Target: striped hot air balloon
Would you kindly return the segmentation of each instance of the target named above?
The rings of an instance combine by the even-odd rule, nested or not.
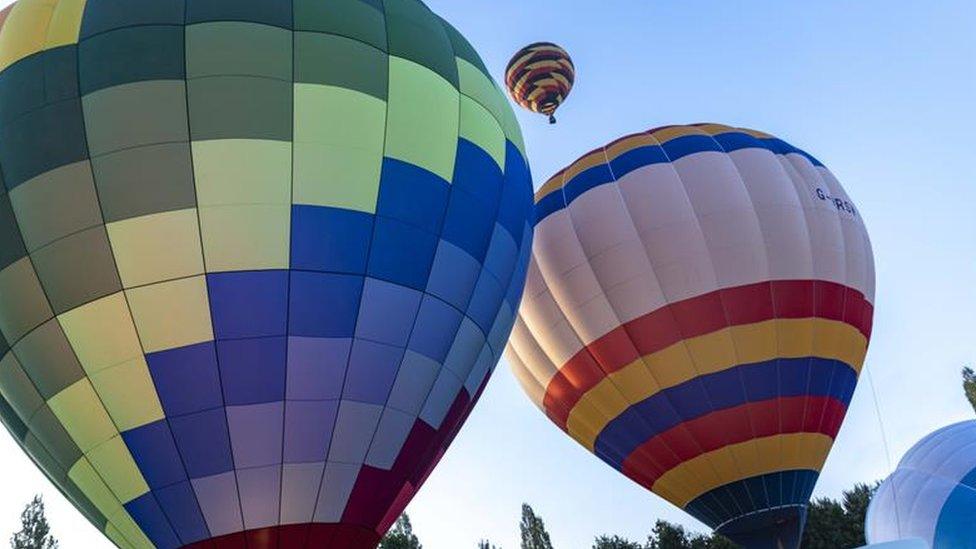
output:
[[[925,542],[925,547],[935,549],[976,549],[976,421],[967,421],[940,429],[921,440],[904,456],[895,472],[880,486],[870,506],[865,525],[868,541],[876,543],[915,537]]]
[[[515,54],[509,63],[506,72],[506,83],[512,97],[517,104],[532,112],[548,115],[551,123],[555,123],[554,114],[572,90],[575,78],[575,67],[568,53],[558,45],[547,42],[538,42],[525,47]]]
[[[861,216],[831,172],[813,157],[768,134],[709,124],[668,127],[626,137],[581,157],[546,183],[536,195],[536,237],[525,295],[508,349],[511,366],[530,398],[562,429],[608,464],[746,547],[797,547],[808,500],[852,397],[871,334],[875,278],[871,248]]]
[[[418,0],[21,0],[0,13],[0,420],[28,455],[88,519],[119,548],[372,548],[420,488],[473,408],[505,345],[524,283],[532,232],[531,179],[515,114],[468,40]]]

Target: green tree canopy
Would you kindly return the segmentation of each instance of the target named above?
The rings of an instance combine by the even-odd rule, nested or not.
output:
[[[549,534],[546,529],[544,522],[540,516],[536,515],[532,508],[527,504],[523,503],[522,508],[522,514],[520,526],[521,540],[521,549],[553,549]]]
[[[735,545],[723,537],[715,535],[708,536],[696,534],[686,531],[683,527],[660,520],[656,524],[646,544],[646,549],[736,549]]]
[[[617,536],[608,536],[604,535],[596,538],[594,542],[593,549],[644,549],[642,545]]]
[[[848,549],[865,545],[864,523],[870,502],[880,483],[876,483],[872,485],[857,484],[850,490],[844,492],[840,502],[827,498],[820,498],[811,503],[801,549]]]
[[[976,411],[976,371],[969,367],[963,368],[963,386],[967,398]]]
[[[392,529],[384,536],[377,549],[423,549],[417,536],[413,534],[412,527],[409,516],[404,512],[397,520]]]
[[[11,537],[10,544],[13,549],[58,549],[58,541],[50,534],[50,526],[46,519],[44,503],[40,495],[36,495],[21,514],[21,530],[17,532]]]

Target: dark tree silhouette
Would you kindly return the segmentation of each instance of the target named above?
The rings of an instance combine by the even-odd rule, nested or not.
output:
[[[962,373],[963,377],[963,387],[967,398],[976,412],[976,371],[969,367],[964,368]]]
[[[50,534],[50,526],[45,515],[45,508],[41,496],[36,495],[21,514],[21,530],[17,532],[11,537],[10,544],[13,549],[58,549],[58,541]]]
[[[382,539],[377,549],[423,549],[417,536],[413,534],[410,520],[407,514],[403,513],[397,520],[393,527]]]
[[[553,549],[548,532],[547,532],[544,522],[540,516],[536,515],[530,505],[522,503],[522,514],[520,526],[521,540],[521,549]]]
[[[617,536],[608,536],[604,535],[596,538],[594,542],[593,549],[645,549],[642,545]]]

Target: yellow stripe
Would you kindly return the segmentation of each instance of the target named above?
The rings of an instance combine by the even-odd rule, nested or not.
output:
[[[833,440],[827,435],[816,433],[797,433],[766,437],[728,446],[699,456],[685,462],[666,473],[655,482],[652,489],[655,493],[666,494],[669,501],[682,508],[698,497],[723,485],[757,476],[788,470],[811,470],[820,471],[833,444]]]
[[[628,137],[607,148],[605,153],[601,150],[585,155],[565,169],[565,177],[559,174],[551,179],[536,192],[535,199],[537,203],[544,197],[560,188],[574,177],[585,170],[614,159],[629,151],[642,146],[661,145],[678,138],[693,135],[715,136],[725,133],[744,133],[760,139],[768,139],[774,136],[759,131],[716,124],[705,124],[700,126],[676,126],[660,129],[649,134],[639,134]]]
[[[0,32],[0,72],[20,60],[41,51],[60,46],[77,43],[85,0],[19,0],[13,7]]]
[[[656,146],[660,144],[655,138],[648,134],[639,134],[620,140],[607,148],[607,156],[611,161],[623,154],[637,148],[649,146]]]
[[[737,128],[725,125],[711,123],[698,126],[698,128],[709,135],[715,136],[727,133],[742,133],[761,139],[766,139],[774,137],[764,132],[749,129]]]
[[[566,170],[564,182],[568,182],[581,173],[591,168],[605,164],[606,164],[606,156],[602,149],[599,149],[580,159]]]
[[[651,135],[656,139],[663,144],[669,141],[691,135],[707,135],[702,130],[694,126],[673,126],[654,131]]]
[[[706,335],[688,339],[646,356],[609,375],[584,395],[571,411],[567,423],[567,432],[582,445],[593,451],[597,437],[606,425],[632,405],[639,403],[664,389],[676,386],[699,376],[723,371],[741,364],[757,363],[779,358],[798,358],[812,356],[842,361],[860,372],[867,349],[867,339],[857,328],[842,322],[817,318],[801,319],[779,319],[726,328]]]
[[[561,171],[550,178],[547,182],[542,185],[535,195],[535,202],[538,203],[542,198],[559,189],[563,186],[565,172]]]
[[[50,49],[61,46],[73,44],[78,42],[82,18],[87,0],[60,0],[55,9],[48,29],[47,38],[44,45],[44,49]]]

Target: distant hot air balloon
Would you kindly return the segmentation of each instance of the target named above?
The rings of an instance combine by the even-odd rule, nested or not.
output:
[[[865,528],[868,542],[875,543],[918,537],[933,549],[976,549],[976,421],[968,421],[943,428],[927,436],[915,445],[905,456],[894,473],[881,485],[873,499],[868,512]]]
[[[506,68],[506,82],[510,93],[515,102],[529,111],[549,116],[550,123],[556,123],[554,114],[572,90],[575,78],[575,67],[568,53],[558,45],[547,42],[538,42],[525,47],[514,55]]]
[[[119,547],[306,547],[371,548],[412,497],[441,457],[479,396],[506,342],[522,290],[532,234],[531,181],[517,122],[502,93],[467,40],[418,0],[139,0],[21,0],[0,13],[0,350],[0,416],[12,435],[66,497]]]
[[[765,133],[712,124],[667,127],[625,137],[586,155],[553,177],[536,195],[536,235],[525,295],[507,352],[514,371],[530,398],[562,429],[611,466],[747,548],[797,547],[809,497],[851,400],[871,332],[875,275],[870,244],[861,216],[833,175],[811,156]]]

